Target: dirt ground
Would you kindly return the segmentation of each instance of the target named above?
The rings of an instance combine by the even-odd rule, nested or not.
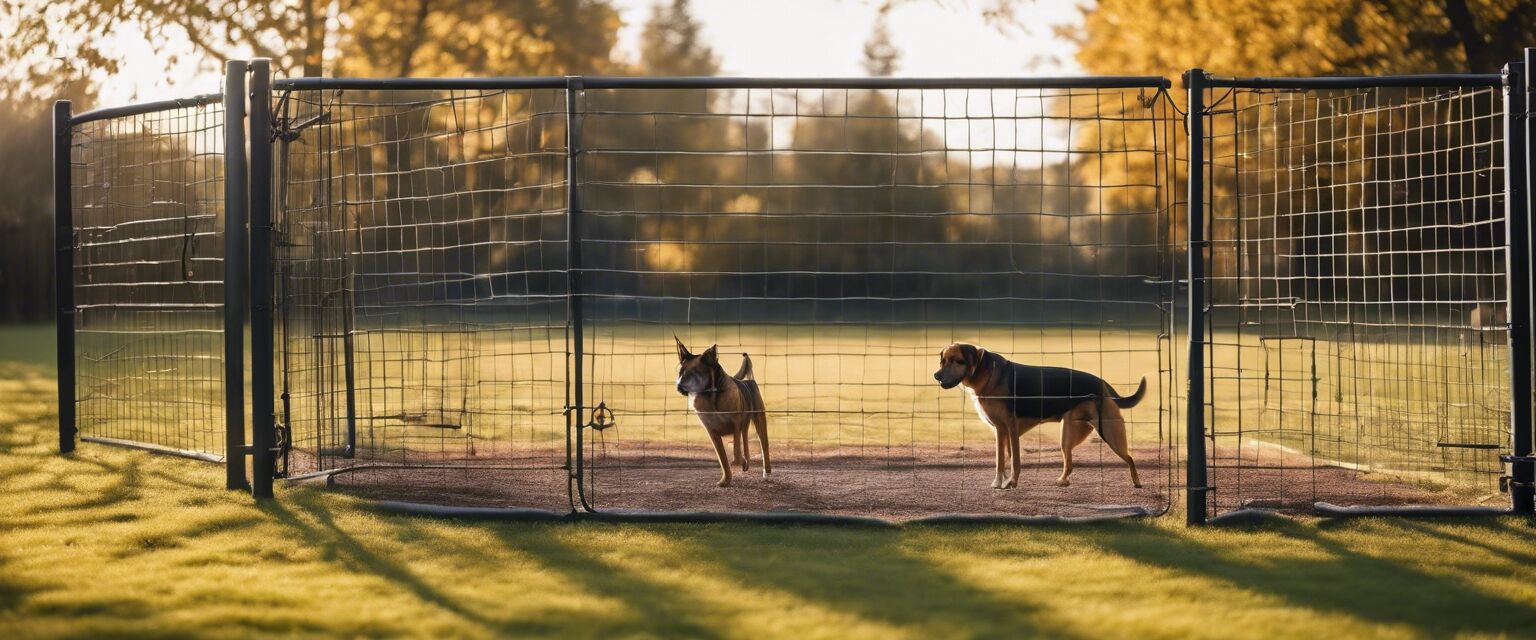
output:
[[[1092,442],[1078,450],[1070,487],[1057,486],[1061,458],[1056,451],[1026,450],[1018,488],[993,490],[991,450],[882,448],[814,454],[803,452],[777,460],[771,477],[763,477],[758,456],[747,473],[734,470],[732,487],[717,487],[718,467],[700,446],[649,444],[641,451],[589,454],[582,491],[587,504],[600,511],[717,511],[806,512],[879,517],[899,521],[940,514],[1094,516],[1163,512],[1183,480],[1182,466],[1170,469],[1167,452],[1152,447],[1134,450],[1144,487],[1133,488],[1125,464]],[[1313,465],[1309,458],[1294,456],[1266,468],[1215,467],[1210,471],[1217,513],[1247,506],[1304,514],[1319,500],[1344,505],[1476,504],[1475,498],[1400,481],[1389,481],[1351,469]],[[444,468],[375,468],[334,475],[335,487],[372,498],[457,506],[538,508],[561,512],[571,509],[565,471],[554,464],[519,469],[458,466],[452,463],[415,460],[426,465],[441,464]],[[555,451],[530,459],[552,462]]]

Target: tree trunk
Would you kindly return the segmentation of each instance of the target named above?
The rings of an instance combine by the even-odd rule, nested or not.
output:
[[[303,15],[304,45],[302,63],[302,74],[306,77],[317,77],[323,75],[324,69],[323,64],[325,43],[326,15],[328,8],[328,0],[303,0],[301,4]]]

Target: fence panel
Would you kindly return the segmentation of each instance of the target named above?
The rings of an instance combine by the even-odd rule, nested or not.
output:
[[[486,87],[470,81],[456,87],[383,83],[305,85],[303,80],[275,82],[278,304],[279,420],[291,435],[291,474],[323,473],[366,494],[400,500],[569,510],[566,429],[566,223],[564,79]]]
[[[74,339],[68,349],[61,349],[62,400],[73,409],[73,427],[81,440],[128,445],[216,461],[226,457],[225,290],[225,109],[218,94],[189,99],[84,113],[71,118],[66,132],[68,172],[64,174],[71,238],[60,240],[73,256],[59,283],[72,293],[73,320],[61,340]]]
[[[1416,78],[1281,80],[1204,78],[1204,231],[1207,244],[1203,278],[1204,376],[1209,514],[1252,506],[1303,511],[1415,505],[1500,506],[1501,454],[1509,453],[1511,410],[1503,95],[1498,75]]]
[[[582,328],[585,357],[582,501],[595,510],[690,511],[805,511],[908,519],[945,513],[1078,516],[1161,512],[1167,508],[1173,473],[1172,230],[1170,178],[1176,125],[1158,79],[1029,81],[779,81],[586,78],[578,106]],[[1045,424],[1024,435],[1017,490],[993,490],[996,438],[960,389],[944,390],[934,378],[943,348],[954,342],[970,342],[1020,363],[1077,368],[1103,377],[1127,396],[1144,376],[1149,389],[1140,406],[1125,411],[1131,453],[1144,485],[1134,489],[1127,465],[1097,438],[1076,450],[1071,486],[1062,487],[1061,423]],[[677,336],[696,355],[715,344],[723,371],[734,374],[748,353],[766,408],[773,474],[761,476],[764,453],[755,432],[747,435],[751,472],[734,471],[731,487],[721,488],[716,452],[679,385]]]

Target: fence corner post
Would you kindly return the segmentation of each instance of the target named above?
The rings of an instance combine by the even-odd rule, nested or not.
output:
[[[276,453],[273,334],[274,278],[272,227],[273,135],[270,60],[256,59],[250,62],[249,110],[248,116],[250,159],[249,205],[250,227],[250,289],[252,429],[252,496],[257,499],[272,498]]]
[[[71,183],[72,179],[71,149],[72,145],[72,103],[68,100],[55,101],[53,115],[54,251],[55,256],[54,269],[58,393],[59,411],[59,452],[66,453],[74,452],[76,441],[75,372],[75,337],[74,333],[75,311],[73,290],[74,239]]]
[[[581,215],[582,209],[579,173],[581,143],[579,101],[584,88],[583,76],[567,76],[565,95],[566,101],[567,265],[567,320],[571,347],[566,414],[567,428],[568,465],[570,469],[570,481],[575,489],[572,507],[574,511],[578,503],[584,509],[591,511],[583,486],[584,386],[584,322],[581,292],[582,259],[581,248]]]
[[[1528,72],[1536,50],[1526,48],[1523,62],[1510,63],[1504,67],[1505,155],[1505,206],[1508,342],[1510,350],[1510,412],[1511,456],[1509,484],[1513,512],[1524,514],[1533,514],[1533,483],[1536,479],[1536,464],[1532,460],[1532,386],[1531,253],[1529,181],[1530,141],[1528,110],[1531,85]]]
[[[246,96],[245,83],[246,61],[227,61],[223,96],[224,122],[224,225],[225,254],[223,263],[225,399],[226,440],[225,445],[226,489],[246,489],[245,462],[246,453],[244,388],[245,290],[244,285],[248,270],[247,220],[248,180],[245,135]]]
[[[1208,482],[1205,443],[1205,365],[1204,361],[1205,333],[1204,251],[1206,245],[1204,211],[1204,142],[1204,97],[1206,73],[1198,68],[1185,72],[1183,80],[1188,93],[1187,112],[1187,177],[1188,183],[1187,208],[1188,330],[1187,400],[1186,413],[1186,524],[1202,524],[1206,523]]]

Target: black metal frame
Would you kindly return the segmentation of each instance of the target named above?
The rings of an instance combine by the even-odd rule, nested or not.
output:
[[[1536,514],[1536,460],[1531,453],[1536,422],[1533,418],[1533,334],[1532,306],[1531,163],[1532,137],[1530,123],[1531,94],[1536,87],[1529,75],[1536,64],[1536,49],[1526,49],[1521,62],[1508,64],[1504,69],[1506,157],[1505,171],[1506,189],[1507,276],[1509,281],[1508,332],[1511,379],[1511,451],[1506,460],[1511,466],[1507,482],[1514,513]]]
[[[275,427],[273,288],[274,283],[272,202],[273,196],[273,132],[270,62],[264,58],[250,62],[250,179],[249,190],[250,258],[250,301],[252,400],[252,495],[259,499],[273,497],[273,482],[278,444]]]
[[[1536,86],[1524,71],[1531,67],[1536,49],[1525,50],[1525,64],[1511,64],[1500,74],[1430,74],[1336,77],[1215,77],[1198,68],[1184,73],[1183,83],[1188,92],[1188,197],[1189,347],[1187,439],[1187,524],[1206,524],[1209,502],[1208,472],[1205,387],[1206,305],[1204,282],[1209,228],[1204,211],[1206,199],[1205,118],[1209,117],[1204,100],[1206,90],[1214,88],[1311,90],[1432,87],[1455,88],[1503,88],[1505,101],[1507,280],[1509,284],[1509,346],[1511,350],[1511,455],[1501,456],[1511,466],[1510,485],[1511,507],[1343,507],[1319,502],[1313,509],[1317,515],[1336,517],[1369,516],[1466,516],[1532,513],[1532,480],[1536,478],[1536,457],[1532,457],[1532,334],[1531,243],[1529,185],[1530,141],[1528,99]]]
[[[246,97],[245,84],[246,64],[242,61],[229,61],[226,67],[224,100],[225,118],[225,245],[224,272],[225,336],[226,460],[226,489],[247,489],[245,473],[245,404],[244,391],[245,357],[244,341],[246,296],[244,285],[249,266],[247,255],[249,244],[246,236],[248,183],[245,126]]]
[[[75,403],[75,338],[74,334],[75,310],[73,284],[74,238],[71,184],[72,180],[71,140],[73,124],[70,100],[61,100],[55,104],[53,116],[53,143],[54,216],[56,337],[59,416],[59,447],[61,453],[69,453],[75,450],[77,433]]]

